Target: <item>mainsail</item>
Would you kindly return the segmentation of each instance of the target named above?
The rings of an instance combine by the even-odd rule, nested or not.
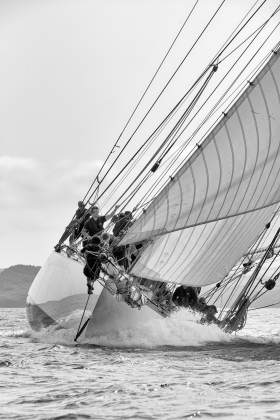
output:
[[[267,63],[236,102],[179,171],[128,231],[120,244],[126,244],[154,238],[132,269],[132,273],[138,276],[161,281],[203,286],[217,282],[224,277],[235,263],[256,239],[276,209],[280,199],[280,65],[278,45]]]

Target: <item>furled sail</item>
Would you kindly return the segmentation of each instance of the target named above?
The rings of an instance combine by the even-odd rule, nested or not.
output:
[[[280,199],[280,64],[279,45],[268,62],[202,144],[155,199],[146,211],[133,225],[122,240],[121,245],[159,236],[146,250],[132,270],[134,274],[156,280],[169,281],[183,284],[204,285],[219,281],[254,241],[274,212]]]

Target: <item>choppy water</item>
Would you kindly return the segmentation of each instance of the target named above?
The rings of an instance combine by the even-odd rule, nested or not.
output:
[[[75,331],[46,331],[36,334],[29,329],[26,322],[24,309],[0,309],[0,419],[192,419],[230,418],[237,419],[280,419],[280,309],[266,309],[251,312],[246,328],[236,336],[229,336],[214,326],[198,325],[191,314],[181,311],[173,319],[158,321],[131,331],[125,331],[118,336],[109,336],[78,346],[73,341]]]

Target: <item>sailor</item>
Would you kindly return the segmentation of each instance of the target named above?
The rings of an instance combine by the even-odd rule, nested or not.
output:
[[[214,323],[218,325],[222,322],[216,318],[215,314],[218,313],[217,307],[214,305],[209,305],[211,306],[206,305],[206,307],[203,311],[204,316],[201,320],[200,322],[203,323]]]
[[[83,202],[84,201],[78,201],[78,208],[75,213],[75,215],[72,221],[66,226],[65,230],[58,243],[55,247],[55,251],[60,252],[62,243],[73,233],[72,242],[78,236],[82,229],[83,225],[85,221],[89,216],[90,215],[83,217],[87,211]]]
[[[206,299],[204,297],[200,297],[198,300],[198,302],[195,309],[200,312],[204,312],[204,310],[208,307],[206,303]]]
[[[174,305],[175,308],[175,306],[172,300],[172,293],[169,288],[167,284],[165,282],[163,283],[162,283],[155,295],[155,298],[158,304],[159,304],[167,309],[171,309]]]
[[[84,268],[83,272],[87,279],[88,294],[92,294],[93,290],[93,283],[98,279],[100,272],[101,265],[101,261],[99,257],[100,253],[100,247],[101,241],[98,236],[94,236],[93,238],[89,240],[87,245],[82,248],[80,252],[82,253],[86,253],[86,264]]]
[[[113,229],[113,234],[116,238],[117,237],[121,234],[120,233],[128,229],[132,223],[132,213],[129,211],[125,211],[124,213],[120,213],[116,218],[116,220],[112,220],[115,222],[115,225]]]
[[[135,260],[136,256],[138,252],[134,245],[128,245],[114,246],[113,242],[113,254],[119,265],[123,267],[127,270],[132,261]],[[126,211],[121,213],[112,220],[115,224],[113,230],[113,234],[116,240],[114,242],[117,244],[124,235],[127,230],[132,224],[132,220],[133,216],[131,211]]]
[[[76,228],[74,234],[75,238],[79,236],[79,235],[82,231],[83,227],[85,223],[89,218],[90,216],[89,211],[87,211],[86,206],[83,202],[84,201],[79,201],[78,204],[78,208],[75,214],[75,218],[76,218],[79,224]]]
[[[120,266],[127,270],[129,266],[129,262],[127,256],[127,248],[125,245],[121,245],[113,248],[113,255],[116,260]]]
[[[114,210],[111,213],[104,216],[99,216],[99,208],[95,205],[93,206],[92,206],[90,210],[91,216],[86,222],[83,228],[82,232],[83,236],[84,236],[88,239],[101,232],[104,228],[103,226],[105,222],[106,221],[112,218],[119,207],[120,206],[116,205]],[[83,241],[83,245],[86,245],[87,241]]]
[[[183,285],[182,285],[175,290],[172,297],[172,301],[178,306],[194,308],[196,305],[198,300],[197,297],[197,293],[195,289],[195,288],[189,286]]]
[[[110,246],[113,241],[112,235],[108,234],[110,233],[104,232],[103,232],[101,236],[102,245],[106,250],[110,250]]]

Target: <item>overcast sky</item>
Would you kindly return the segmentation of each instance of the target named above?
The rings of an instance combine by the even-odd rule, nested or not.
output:
[[[0,200],[1,222],[0,269],[17,264],[42,265],[52,250],[77,207],[77,201],[83,198],[102,163],[121,132],[133,110],[194,4],[196,0],[0,0]],[[252,0],[227,0],[206,35],[199,43],[181,75],[180,84],[185,90],[256,1]],[[194,13],[180,36],[179,47],[174,52],[162,78],[172,75],[172,64],[179,63],[181,51],[187,52],[222,0],[200,0]],[[250,30],[261,24],[279,4],[279,0],[267,0]],[[267,46],[267,53],[280,38],[278,28]],[[280,21],[277,15],[274,24]]]

